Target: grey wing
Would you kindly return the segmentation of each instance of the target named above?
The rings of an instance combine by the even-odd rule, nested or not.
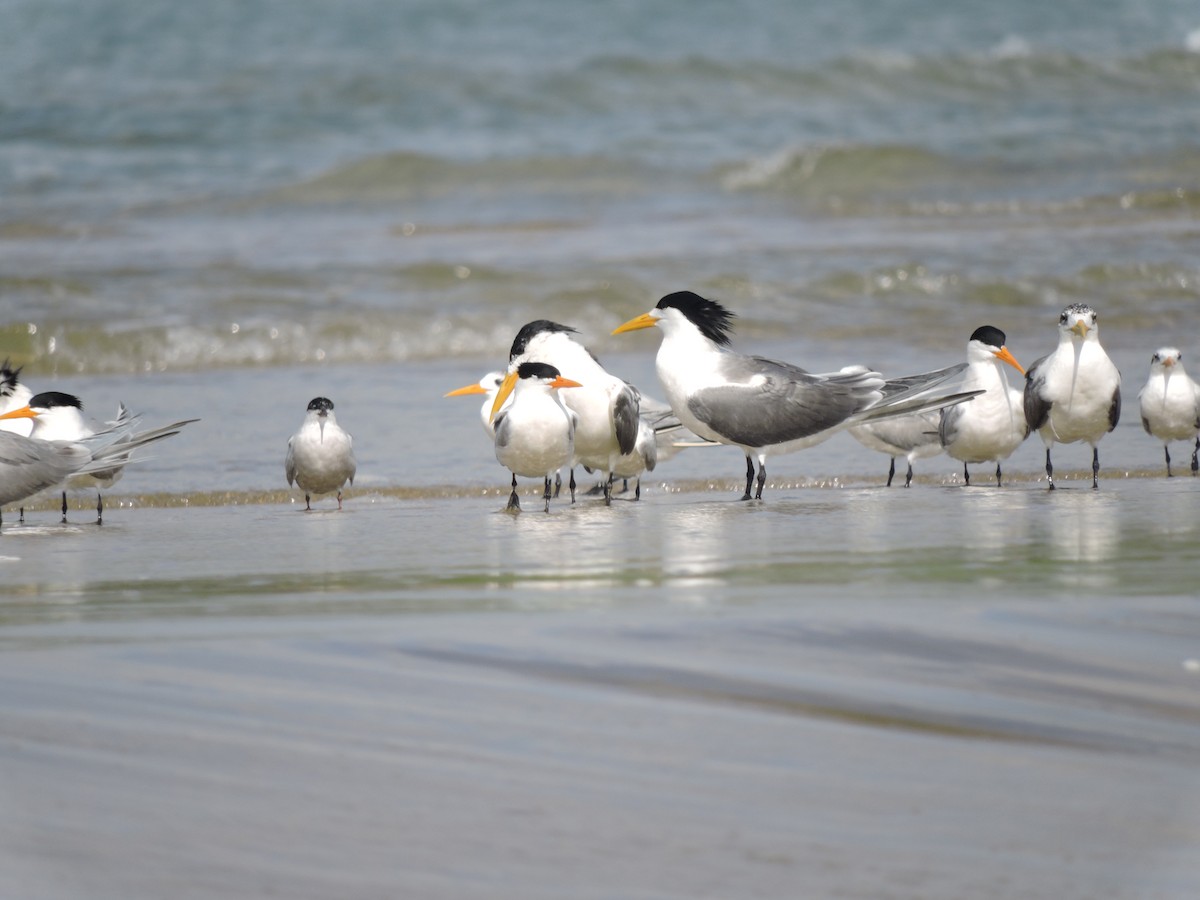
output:
[[[509,429],[507,426],[507,408],[496,415],[493,423],[494,427],[494,442],[496,447],[506,447],[509,442]]]
[[[43,489],[57,484],[82,467],[91,459],[91,454],[84,445],[62,441],[39,441],[9,432],[0,432],[0,505],[22,500]]]
[[[1119,383],[1114,392],[1109,410],[1109,431],[1114,430],[1119,421],[1121,410],[1121,393]]]
[[[1027,370],[1023,398],[1024,413],[1027,424],[1031,431],[1035,431],[1044,426],[1049,417],[1051,405],[1043,396],[1042,391],[1045,381],[1044,375],[1040,371],[1040,367],[1049,356],[1044,356],[1033,363]]]
[[[631,454],[636,446],[640,421],[640,395],[635,388],[627,384],[617,395],[614,402],[613,418],[615,433],[621,455]]]
[[[957,424],[963,413],[963,404],[940,409],[940,418],[938,430],[939,441],[942,447],[948,447],[957,436]]]
[[[353,436],[347,432],[346,434],[348,447],[348,456],[349,470],[348,481],[352,486],[357,468],[357,462],[353,447]]]
[[[697,391],[689,400],[689,408],[694,415],[731,443],[749,447],[762,447],[812,436],[839,424],[862,408],[864,401],[854,387],[861,374],[856,372],[852,379],[839,379],[837,375],[814,376],[797,367],[755,357],[736,360],[724,372],[736,383]]]
[[[290,488],[295,481],[296,473],[293,444],[294,436],[288,440],[288,446],[285,461],[285,471],[287,482]]]

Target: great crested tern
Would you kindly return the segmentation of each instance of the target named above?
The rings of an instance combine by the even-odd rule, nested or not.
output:
[[[962,389],[983,391],[973,401],[941,410],[938,437],[949,456],[962,462],[965,484],[970,485],[968,464],[996,462],[996,486],[1002,486],[1001,465],[1029,435],[1030,428],[1025,419],[1022,390],[1009,385],[1003,363],[1024,374],[1024,370],[1007,348],[1005,333],[992,326],[981,326],[971,334],[967,347],[968,366],[962,382]]]
[[[1117,426],[1121,410],[1120,373],[1100,344],[1097,314],[1088,304],[1076,303],[1066,307],[1060,315],[1058,324],[1059,338],[1056,350],[1033,363],[1027,370],[1023,399],[1025,417],[1030,429],[1040,433],[1046,448],[1046,473],[1050,491],[1054,489],[1051,449],[1054,443],[1066,444],[1084,441],[1092,447],[1093,489],[1098,488],[1099,461],[1097,443]]]
[[[835,373],[813,374],[791,364],[740,354],[729,349],[732,314],[718,303],[686,290],[664,296],[654,309],[619,326],[613,334],[657,326],[664,334],[656,359],[656,369],[668,402],[682,425],[700,437],[740,448],[746,456],[746,489],[742,500],[750,500],[758,461],[757,485],[753,497],[760,500],[766,476],[765,463],[767,456],[800,450],[817,444],[841,430],[865,422],[937,408],[970,399],[972,392],[932,395],[930,391],[965,368],[963,363],[933,372],[889,380],[863,366],[848,366]]]
[[[512,489],[506,509],[519,511],[520,505],[517,493],[517,476],[544,478],[544,509],[549,513],[552,477],[573,458],[578,415],[566,406],[558,391],[582,387],[580,383],[562,376],[558,369],[546,363],[527,361],[518,365],[511,393],[513,401],[495,417],[495,454],[498,461],[512,472]]]
[[[573,467],[577,464],[602,474],[605,503],[611,503],[612,481],[619,467],[625,472],[632,472],[640,457],[635,452],[640,426],[640,393],[637,388],[607,371],[585,346],[573,339],[576,329],[547,320],[536,320],[522,327],[512,343],[507,374],[494,402],[494,412],[498,412],[514,386],[517,366],[527,361],[537,361],[553,366],[565,378],[579,382],[581,386],[561,393],[562,401],[578,416],[570,481],[573,500],[575,484]]]
[[[1185,371],[1180,350],[1173,347],[1161,347],[1152,356],[1148,380],[1139,393],[1140,416],[1144,431],[1163,442],[1168,477],[1172,477],[1171,462],[1168,445],[1170,441],[1195,440],[1191,461],[1191,472],[1194,477],[1200,465],[1200,387]]]
[[[177,434],[179,427],[193,420],[142,432],[134,432],[137,417],[124,416],[117,422],[75,441],[47,440],[0,431],[0,507],[28,499],[44,490],[61,484],[70,476],[100,473],[122,468],[134,459],[133,452],[148,444]],[[39,413],[27,405],[0,415],[0,420],[15,418],[35,418]]]
[[[92,428],[83,417],[81,402],[77,396],[58,391],[47,391],[31,396],[25,406],[0,415],[0,420],[25,419],[32,422],[30,437],[45,442],[78,442],[100,433],[125,432],[127,436],[117,443],[132,442],[139,446],[177,434],[182,427],[198,420],[192,419],[178,421],[166,426],[140,432],[132,431],[141,417],[131,414],[123,403],[119,407],[117,419],[106,423],[100,430]],[[117,453],[110,456],[111,465],[107,468],[93,468],[72,475],[62,489],[61,510],[63,524],[67,521],[67,488],[94,487],[97,491],[97,524],[102,524],[104,504],[101,490],[110,488],[122,476],[130,455]]]
[[[886,486],[891,487],[895,473],[895,458],[904,457],[908,463],[904,486],[909,488],[913,475],[913,460],[932,457],[942,452],[942,447],[938,436],[939,410],[928,410],[921,413],[869,422],[849,428],[848,433],[868,449],[884,453],[890,457],[889,469]]]
[[[305,492],[306,511],[311,511],[311,496],[337,492],[338,510],[342,509],[342,488],[347,482],[352,485],[356,471],[356,463],[352,436],[338,425],[332,401],[324,397],[316,397],[308,404],[304,421],[288,441],[285,463],[285,473],[289,487],[294,483]]]
[[[500,371],[493,371],[488,373],[477,382],[448,392],[444,397],[482,395],[484,399],[480,411],[481,423],[489,439],[494,439],[494,421],[492,413],[492,408],[495,397],[505,377],[505,373]]]

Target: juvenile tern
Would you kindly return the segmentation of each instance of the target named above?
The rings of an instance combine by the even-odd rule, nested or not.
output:
[[[338,510],[342,509],[342,487],[348,482],[352,485],[356,470],[356,460],[352,445],[352,436],[340,427],[333,412],[334,404],[326,397],[316,397],[308,404],[305,419],[295,434],[289,439],[285,461],[285,473],[289,487],[294,483],[305,492],[306,510],[311,511],[311,496],[337,492]]]
[[[863,366],[848,366],[836,373],[812,374],[791,364],[737,353],[729,349],[732,313],[718,303],[686,290],[664,296],[654,309],[619,326],[613,335],[657,325],[664,334],[656,359],[656,370],[671,408],[684,427],[705,439],[741,448],[746,458],[746,489],[742,500],[750,500],[755,480],[754,462],[758,461],[757,486],[753,496],[760,500],[766,475],[765,463],[767,456],[800,450],[817,444],[841,430],[865,422],[925,411],[970,399],[972,392],[932,395],[929,391],[965,368],[965,363],[928,373],[889,380]]]
[[[81,401],[77,396],[57,391],[48,391],[31,396],[25,406],[0,416],[0,420],[20,417],[32,422],[30,437],[45,442],[73,442],[82,441],[100,432],[90,426],[83,416]],[[115,452],[106,457],[112,462],[109,468],[90,468],[85,472],[74,474],[62,489],[62,523],[67,521],[67,488],[94,487],[97,491],[97,524],[102,524],[104,506],[101,490],[110,488],[124,473],[124,465],[130,461],[129,455]],[[192,419],[179,421],[156,429],[139,432],[132,431],[140,417],[132,414],[122,403],[118,411],[118,418],[105,424],[101,432],[126,432],[126,437],[117,441],[118,450],[123,442],[134,442],[139,446],[177,434],[182,427],[198,420]]]
[[[894,478],[896,457],[904,457],[908,461],[904,487],[909,487],[913,476],[913,460],[931,457],[943,452],[938,436],[939,410],[929,410],[924,412],[866,423],[849,428],[848,432],[865,447],[886,454],[891,458],[886,486],[890,487]]]
[[[517,493],[517,477],[543,477],[545,511],[549,513],[552,477],[573,458],[574,450],[574,436],[579,416],[566,406],[559,390],[581,388],[581,383],[563,377],[557,368],[546,363],[527,361],[517,366],[510,407],[501,410],[495,419],[495,454],[498,461],[512,472],[512,489],[506,509],[519,511],[520,505]]]
[[[60,484],[69,477],[104,472],[122,468],[131,461],[133,452],[142,446],[179,433],[174,425],[135,434],[136,417],[125,416],[109,426],[76,441],[46,440],[0,431],[0,507],[27,499],[44,490]],[[39,414],[28,406],[0,415],[0,419],[26,417],[35,417]]]
[[[1182,353],[1174,347],[1164,347],[1156,350],[1151,359],[1149,378],[1139,393],[1140,414],[1143,427],[1147,433],[1163,442],[1168,477],[1172,477],[1171,464],[1168,445],[1170,441],[1196,440],[1190,464],[1193,477],[1197,474],[1200,449],[1200,387],[1186,372],[1181,361]]]
[[[1025,419],[1022,390],[1010,386],[1002,362],[1024,374],[1024,370],[1006,347],[1006,335],[993,326],[981,326],[971,334],[967,347],[968,366],[962,384],[963,389],[983,391],[970,402],[942,410],[938,431],[940,442],[951,457],[962,462],[965,484],[970,485],[968,464],[996,461],[996,481],[998,488],[1002,484],[1001,461],[1008,458],[1028,436],[1030,428]]]
[[[494,402],[493,412],[497,412],[514,387],[517,366],[527,361],[537,361],[553,366],[566,378],[580,383],[580,387],[564,391],[561,396],[564,403],[578,416],[570,481],[573,500],[575,488],[573,466],[578,464],[603,474],[605,503],[611,503],[611,483],[618,467],[628,472],[635,468],[638,457],[635,451],[640,425],[640,393],[635,387],[608,372],[586,348],[571,337],[576,329],[547,320],[537,320],[527,324],[520,329],[511,346],[508,371]]]
[[[1059,341],[1055,351],[1034,362],[1027,371],[1023,400],[1025,417],[1030,429],[1038,431],[1046,447],[1046,472],[1050,490],[1054,490],[1051,450],[1053,444],[1086,441],[1092,448],[1093,489],[1098,488],[1099,461],[1097,443],[1118,424],[1121,409],[1120,374],[1100,344],[1096,313],[1089,305],[1078,303],[1065,307],[1058,320]]]

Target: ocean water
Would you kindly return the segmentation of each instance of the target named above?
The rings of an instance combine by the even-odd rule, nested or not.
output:
[[[73,391],[99,421],[125,402],[151,424],[200,418],[129,468],[96,528],[91,494],[75,494],[67,525],[46,502],[4,513],[0,550],[0,883],[19,898],[300,897],[727,898],[1179,898],[1199,896],[1199,524],[1186,444],[1171,447],[1179,478],[1164,478],[1162,449],[1137,422],[1136,394],[1157,346],[1200,347],[1200,9],[1183,0],[1041,3],[625,3],[320,0],[0,0],[0,348],[32,388]],[[654,334],[608,336],[616,325],[685,287],[723,301],[738,314],[735,346],[824,371],[861,361],[893,375],[957,363],[976,326],[999,326],[1024,365],[1053,348],[1060,308],[1084,300],[1099,310],[1103,342],[1124,373],[1125,416],[1100,445],[1101,490],[1091,491],[1086,447],[1055,448],[1060,491],[1046,492],[1036,438],[1007,460],[1002,491],[979,466],[968,489],[946,457],[918,461],[914,488],[882,488],[888,461],[845,436],[771,463],[765,503],[739,503],[745,462],[730,448],[685,449],[646,479],[641,503],[556,500],[551,512],[503,513],[508,481],[480,427],[477,402],[442,395],[502,365],[516,329],[536,317],[572,324],[609,367],[655,396]],[[283,481],[285,443],[314,396],[327,395],[355,439],[360,469],[341,513],[327,497],[309,515]]]

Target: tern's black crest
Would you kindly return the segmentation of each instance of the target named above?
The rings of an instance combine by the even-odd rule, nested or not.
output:
[[[529,342],[537,335],[544,332],[554,332],[570,334],[577,333],[577,329],[547,320],[535,320],[523,326],[517,334],[510,349],[510,361],[523,354],[526,350]]]
[[[657,309],[676,308],[694,324],[710,340],[719,345],[726,345],[730,343],[731,322],[736,316],[717,302],[706,299],[691,291],[681,291],[664,296],[657,304]]]
[[[540,362],[528,361],[522,363],[517,370],[517,374],[520,379],[535,378],[552,380],[560,377],[560,372],[555,366]]]
[[[60,407],[74,407],[82,410],[82,403],[78,397],[58,391],[49,391],[32,396],[28,404],[32,409],[50,409]]]
[[[1066,307],[1062,312],[1060,316],[1060,324],[1066,324],[1069,315],[1073,313],[1078,314],[1091,314],[1093,318],[1097,318],[1093,309],[1087,303],[1075,303]]]
[[[992,326],[985,325],[978,328],[971,334],[970,341],[978,341],[988,346],[999,348],[1005,346],[1006,340],[1006,336],[1004,332]]]
[[[0,397],[10,397],[14,394],[19,382],[19,376],[22,367],[12,368],[9,360],[7,357],[0,366]]]
[[[324,397],[316,397],[307,405],[307,411],[315,411],[326,414],[334,409],[334,405],[332,401]]]

